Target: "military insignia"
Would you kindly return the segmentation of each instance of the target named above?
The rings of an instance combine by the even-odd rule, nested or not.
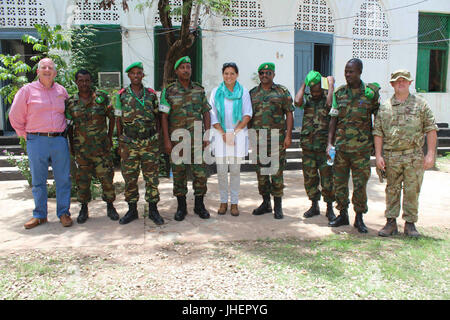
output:
[[[265,65],[265,69],[269,68],[268,67],[268,65]]]
[[[337,116],[339,113],[338,109],[334,108],[332,108],[329,113],[330,116]]]
[[[104,102],[105,100],[103,96],[99,95],[95,100],[96,103],[100,104]]]

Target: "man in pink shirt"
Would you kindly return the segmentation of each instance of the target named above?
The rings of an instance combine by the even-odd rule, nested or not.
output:
[[[32,218],[23,225],[27,230],[47,222],[47,188],[48,166],[52,165],[56,188],[57,215],[64,227],[68,227],[72,225],[69,211],[71,186],[70,175],[70,158],[67,140],[64,134],[66,128],[65,111],[65,101],[68,97],[66,89],[60,85],[54,82],[57,72],[54,62],[47,57],[39,62],[37,72],[39,80],[23,86],[17,93],[12,104],[9,115],[9,119],[18,136],[24,137],[27,141],[27,151],[32,178],[32,189],[35,205]]]

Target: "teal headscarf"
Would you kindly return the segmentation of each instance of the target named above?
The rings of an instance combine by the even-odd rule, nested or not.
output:
[[[235,124],[239,121],[242,121],[242,104],[243,88],[237,80],[232,92],[229,91],[224,82],[220,84],[215,94],[215,105],[217,109],[218,113],[218,119],[223,129],[226,131],[225,120],[225,111],[224,100],[225,98],[233,101],[233,110],[232,114],[233,124]]]

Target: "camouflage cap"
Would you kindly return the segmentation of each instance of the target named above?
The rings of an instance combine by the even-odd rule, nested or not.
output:
[[[136,67],[142,69],[143,71],[143,63],[141,62],[135,62],[133,63],[126,68],[125,72],[127,72],[128,73],[131,69]]]
[[[321,83],[321,79],[322,77],[320,73],[316,71],[312,70],[307,75],[305,79],[305,85],[308,86],[313,86],[316,84]]]
[[[275,71],[275,64],[271,62],[267,62],[262,64],[258,67],[258,73],[261,70],[270,70]]]
[[[405,69],[401,69],[397,70],[392,73],[391,72],[390,82],[394,82],[398,80],[400,78],[404,78],[409,81],[413,81],[413,80],[409,71]]]
[[[185,63],[191,63],[191,60],[189,56],[185,56],[177,60],[174,66],[174,70],[176,70],[180,64]]]

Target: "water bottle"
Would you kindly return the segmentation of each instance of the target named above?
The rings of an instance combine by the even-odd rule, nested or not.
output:
[[[327,162],[328,165],[331,166],[334,164],[335,154],[336,154],[335,147],[332,147],[329,151],[329,155],[331,159],[328,159]]]

